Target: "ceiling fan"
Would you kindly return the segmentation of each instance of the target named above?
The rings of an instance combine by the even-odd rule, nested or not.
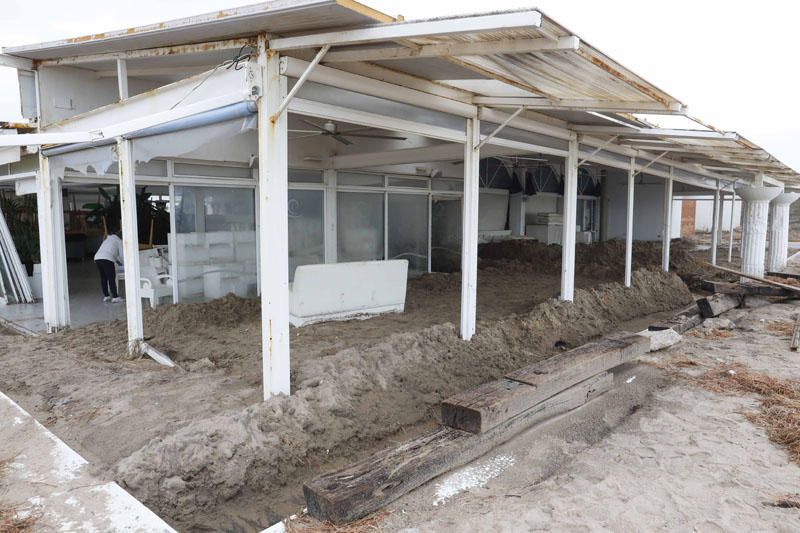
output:
[[[340,130],[337,124],[329,120],[322,125],[320,125],[304,119],[300,119],[301,122],[314,128],[313,130],[307,130],[289,129],[290,133],[300,133],[289,140],[295,140],[308,137],[319,136],[328,136],[340,143],[347,145],[354,144],[347,137],[358,137],[376,139],[401,140],[406,140],[406,137],[368,133],[358,133],[376,129],[369,127],[356,128],[345,130]]]

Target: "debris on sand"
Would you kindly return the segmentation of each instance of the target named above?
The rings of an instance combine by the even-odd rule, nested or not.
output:
[[[337,525],[329,522],[321,522],[308,515],[301,516],[285,522],[285,533],[378,533],[382,531],[380,524],[390,513],[384,511],[346,524]]]
[[[327,460],[329,449],[347,457],[406,428],[433,421],[440,400],[457,392],[497,378],[507,372],[551,355],[559,339],[572,348],[614,328],[618,323],[660,311],[672,310],[693,301],[690,292],[676,275],[659,271],[636,271],[629,289],[616,282],[576,291],[574,303],[550,299],[527,313],[490,321],[478,321],[477,333],[470,343],[460,340],[455,325],[447,323],[412,332],[394,334],[375,344],[342,350],[329,356],[305,360],[294,369],[297,386],[291,396],[276,396],[265,402],[189,422],[172,433],[158,436],[117,464],[115,478],[153,510],[178,522],[190,523],[198,512],[209,512],[247,490],[267,497],[278,494],[304,468]]]
[[[16,507],[0,502],[0,532],[7,533],[28,533],[34,531],[34,527],[40,517],[39,513],[35,510],[21,511]],[[0,481],[3,478],[12,460],[10,459],[0,460]]]
[[[741,364],[726,364],[713,369],[693,379],[693,381],[714,392],[728,393],[745,393],[754,394],[759,397],[759,411],[746,414],[747,419],[764,428],[770,440],[786,448],[792,460],[800,464],[800,382],[792,380],[782,379],[756,372]]]
[[[764,502],[765,505],[773,507],[792,509],[793,508],[800,508],[800,494],[794,493],[796,494],[787,494],[779,497],[772,501],[768,502]]]

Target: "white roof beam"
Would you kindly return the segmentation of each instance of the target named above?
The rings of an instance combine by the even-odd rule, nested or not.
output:
[[[15,68],[21,70],[33,70],[34,65],[32,61],[28,59],[15,56],[7,54],[0,54],[0,66]]]
[[[551,99],[539,97],[513,97],[477,96],[473,98],[473,104],[499,107],[515,107],[523,106],[527,109],[537,110],[562,110],[619,112],[661,114],[680,114],[683,110],[682,104],[676,103],[666,106],[660,102],[650,101],[634,102],[585,99]]]
[[[415,48],[403,47],[389,47],[336,51],[329,53],[324,63],[375,61],[381,61],[401,59],[426,58],[449,56],[482,56],[500,54],[538,53],[556,51],[578,50],[581,41],[575,36],[561,37],[555,41],[545,38],[523,39],[515,39],[499,41],[457,42],[440,44],[424,45]]]
[[[178,66],[168,67],[127,69],[128,77],[143,77],[169,75],[171,76],[183,74],[188,75],[193,75],[211,70],[216,65],[210,64],[205,65],[189,66]],[[111,70],[104,70],[96,71],[95,76],[98,78],[113,78],[117,77],[117,69]]]
[[[44,67],[108,61],[113,61],[119,59],[129,59],[196,54],[224,50],[237,50],[246,45],[252,45],[256,42],[254,38],[240,38],[192,44],[151,48],[118,52],[113,52],[76,56],[70,56],[61,58],[37,61],[37,66]]]
[[[572,129],[582,133],[616,135],[625,136],[626,138],[649,137],[683,138],[694,139],[708,139],[739,140],[739,135],[733,132],[726,132],[695,130],[674,129],[664,128],[632,128],[621,126],[584,126],[576,125]]]
[[[30,146],[35,145],[74,143],[92,142],[103,138],[96,133],[86,132],[68,132],[66,133],[45,133],[23,134],[0,135],[0,147]]]
[[[409,39],[431,36],[504,30],[515,28],[537,28],[541,26],[542,14],[534,10],[423,21],[416,21],[382,24],[363,28],[291,37],[270,39],[268,48],[279,51],[295,50],[320,47],[328,44],[333,46],[363,44],[376,42]]]
[[[403,87],[359,75],[320,65],[308,74],[308,80],[325,85],[336,87],[358,93],[364,94],[452,114],[467,118],[477,116],[477,107],[473,105],[413,89]],[[290,57],[285,57],[282,65],[285,65],[284,75],[298,78],[304,74],[311,63]]]

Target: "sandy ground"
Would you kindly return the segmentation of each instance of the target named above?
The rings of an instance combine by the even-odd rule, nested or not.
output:
[[[181,365],[178,371],[163,368],[148,360],[127,360],[124,356],[124,322],[98,325],[36,339],[0,336],[0,388],[95,465],[99,477],[118,482],[180,530],[257,530],[302,507],[301,484],[307,478],[434,427],[440,399],[556,352],[556,343],[574,347],[623,323],[685,305],[692,297],[674,274],[636,272],[632,289],[598,283],[622,278],[619,243],[579,249],[578,289],[574,305],[549,299],[558,293],[558,247],[539,247],[514,262],[504,258],[520,250],[495,249],[481,264],[478,292],[478,333],[471,344],[458,340],[456,326],[460,280],[458,274],[428,276],[410,283],[406,314],[292,330],[292,397],[261,402],[260,333],[257,301],[229,298],[203,305],[166,306],[146,313],[146,332],[153,344],[169,352]],[[659,262],[660,251],[650,245],[635,254],[641,264]]]
[[[756,409],[755,398],[712,393],[680,377],[651,366],[626,367],[616,378],[617,388],[574,414],[529,431],[470,465],[436,480],[395,503],[381,525],[385,531],[425,532],[430,531],[658,531],[800,531],[800,511],[773,506],[775,499],[798,492],[799,466],[790,462],[786,451],[769,441],[763,429],[750,423],[743,414]],[[685,356],[710,367],[725,363],[742,363],[759,372],[790,379],[800,379],[800,355],[789,350],[789,338],[775,331],[791,325],[800,310],[800,305],[776,304],[750,310],[736,310],[725,315],[735,323],[735,328],[721,336],[718,331],[692,333],[670,349],[652,354],[649,361],[660,366]],[[700,373],[696,369],[679,372]]]

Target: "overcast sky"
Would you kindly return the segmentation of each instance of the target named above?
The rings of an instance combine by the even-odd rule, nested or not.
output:
[[[674,0],[658,3],[639,0],[600,1],[596,0],[493,0],[491,8],[537,7],[593,45],[688,105],[690,113],[722,129],[737,131],[765,148],[796,169],[800,169],[800,108],[795,101],[800,89],[800,73],[793,53],[798,50],[797,39],[800,4],[783,0],[764,0],[757,2],[710,0]],[[25,44],[135,26],[252,3],[238,0],[2,0],[0,46]],[[487,4],[476,0],[369,0],[366,4],[392,15],[402,14],[409,19],[485,11]],[[19,119],[18,90],[14,71],[0,66],[0,120]]]

